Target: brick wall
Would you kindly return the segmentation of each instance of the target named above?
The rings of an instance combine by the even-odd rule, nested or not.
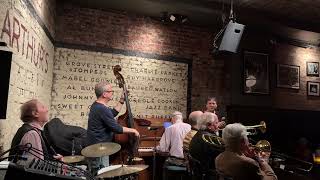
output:
[[[217,96],[223,110],[229,102],[229,82],[230,76],[225,67],[225,61],[215,58],[210,55],[210,50],[214,32],[208,29],[183,25],[164,24],[159,21],[150,18],[112,10],[106,11],[76,7],[69,4],[57,4],[57,17],[56,40],[64,44],[68,43],[93,47],[118,49],[139,52],[169,56],[179,57],[193,60],[192,67],[192,110],[201,109],[207,96]]]
[[[307,96],[307,81],[320,82],[320,77],[315,77],[307,76],[306,69],[306,61],[313,62],[320,62],[320,48],[306,48],[285,44],[279,44],[274,47],[273,57],[274,67],[275,68],[276,64],[285,64],[299,66],[300,68],[300,89],[298,90],[282,88],[274,88],[274,91],[272,95],[273,105],[274,107],[288,109],[312,110],[320,111],[320,97],[311,96]],[[273,77],[276,78],[276,76]]]
[[[1,29],[0,40],[7,43],[9,47],[3,47],[4,50],[12,51],[13,53],[10,78],[7,114],[7,119],[3,120],[0,120],[0,146],[3,145],[5,150],[9,147],[13,136],[22,123],[20,119],[20,107],[22,103],[33,98],[37,98],[38,99],[48,106],[50,106],[51,100],[52,75],[54,51],[54,46],[38,21],[36,17],[35,11],[28,6],[29,1],[9,0],[0,0],[0,25]]]
[[[307,81],[311,81],[320,82],[320,78],[308,76],[306,74],[306,61],[316,62],[320,62],[320,49],[315,47],[311,48],[305,48],[295,45],[291,45],[291,41],[278,40],[269,32],[257,29],[250,29],[250,27],[246,29],[246,30],[241,42],[241,45],[239,49],[239,53],[235,55],[231,62],[232,82],[231,104],[243,106],[258,106],[285,109],[310,110],[314,110],[319,111],[320,109],[319,102],[320,104],[320,97],[307,96]],[[245,50],[269,54],[270,91],[270,95],[249,95],[243,93],[243,57],[242,53]],[[277,64],[283,64],[299,66],[300,68],[300,90],[295,89],[281,88],[277,87],[276,80],[277,82],[276,68]],[[271,38],[275,42],[270,42]]]
[[[37,14],[43,22],[46,28],[47,28],[53,38],[55,35],[55,26],[56,8],[56,0],[30,0],[30,2],[35,10]]]

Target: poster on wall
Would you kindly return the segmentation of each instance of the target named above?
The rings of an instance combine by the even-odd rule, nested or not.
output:
[[[94,85],[102,81],[106,81],[112,84],[114,92],[112,101],[107,105],[114,106],[119,100],[123,89],[118,87],[116,78],[113,72],[113,67],[117,65],[121,66],[121,73],[126,83],[129,94],[129,100],[134,118],[169,118],[172,111],[179,111],[186,115],[187,107],[188,73],[188,63],[176,62],[158,59],[117,54],[88,51],[63,48],[58,48],[56,52],[56,61],[54,67],[53,90],[52,95],[51,118],[56,117],[61,118],[67,123],[84,127],[86,126],[90,106],[96,99],[94,92]],[[119,114],[123,114],[126,109],[124,106]]]
[[[307,95],[310,96],[319,96],[320,94],[320,90],[319,92],[320,86],[320,82],[314,82],[308,81],[307,84]]]
[[[312,76],[319,77],[319,62],[306,62],[306,65],[307,69],[306,67],[307,76]]]
[[[269,94],[269,71],[268,56],[267,54],[254,52],[245,51],[244,54],[244,80],[243,78],[244,84],[244,93],[247,94]]]
[[[300,66],[281,64],[277,64],[277,87],[280,87],[294,89],[299,89],[300,87]]]

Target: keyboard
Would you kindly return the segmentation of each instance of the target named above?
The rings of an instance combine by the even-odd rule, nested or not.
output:
[[[138,152],[154,152],[154,147],[139,147],[138,150]]]

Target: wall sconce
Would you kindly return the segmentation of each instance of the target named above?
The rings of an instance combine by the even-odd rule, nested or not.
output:
[[[169,19],[173,22],[177,19],[176,16],[177,15],[171,14]]]
[[[187,22],[188,21],[188,17],[184,15],[176,14],[171,14],[169,18],[172,22],[181,23],[182,24]]]
[[[160,20],[163,22],[169,22],[167,21],[179,24],[183,24],[187,22],[189,20],[187,16],[174,13],[173,13],[169,15],[168,12],[161,12],[161,15]]]

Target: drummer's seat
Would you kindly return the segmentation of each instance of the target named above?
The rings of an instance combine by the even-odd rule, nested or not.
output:
[[[184,164],[179,164],[178,162],[178,165],[173,164],[172,161],[170,161],[170,159],[169,157],[165,162],[163,168],[163,180],[178,179],[182,180],[184,179],[188,179],[188,175],[187,166]],[[175,159],[177,158],[171,158],[171,160],[173,159]],[[183,160],[181,159],[177,159],[178,160]],[[167,160],[169,159],[169,161]]]

